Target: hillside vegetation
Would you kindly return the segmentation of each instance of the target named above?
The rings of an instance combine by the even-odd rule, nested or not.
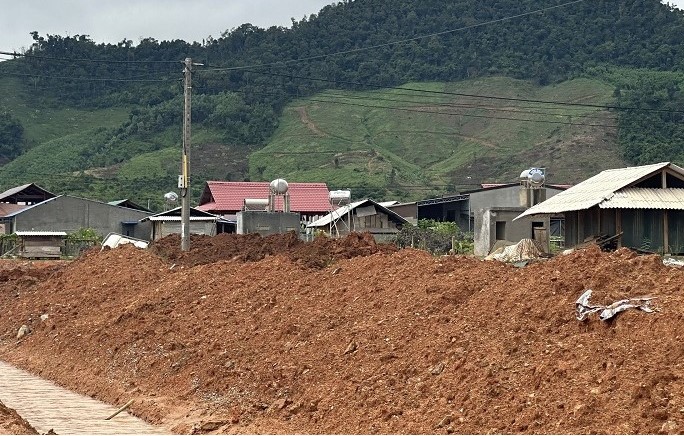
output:
[[[459,0],[361,0],[339,2],[283,28],[262,29],[246,24],[200,42],[141,40],[97,45],[86,35],[62,36],[33,34],[34,42],[26,57],[0,63],[0,166],[2,188],[33,180],[57,192],[65,191],[107,200],[126,197],[160,207],[163,193],[176,187],[182,118],[181,61],[188,56],[205,65],[194,69],[193,85],[193,191],[196,195],[205,179],[260,180],[279,175],[293,179],[325,181],[333,188],[351,188],[358,195],[415,199],[461,189],[483,181],[508,181],[529,165],[546,166],[554,182],[574,182],[606,167],[666,160],[684,163],[683,75],[684,59],[684,15],[657,0],[587,1],[570,4],[546,0]],[[572,105],[543,104],[538,101],[564,102]]]
[[[558,183],[575,182],[608,166],[622,166],[616,139],[616,128],[607,127],[615,124],[615,116],[605,111],[583,107],[569,109],[512,102],[502,104],[482,103],[467,97],[423,94],[394,90],[367,92],[330,91],[293,102],[283,111],[280,126],[267,146],[250,156],[250,176],[257,179],[286,178],[311,181],[326,180],[334,186],[377,197],[423,198],[443,192],[475,188],[482,181],[512,181],[524,169],[534,166],[547,167],[549,179]],[[475,93],[515,98],[521,96],[544,100],[605,104],[612,101],[613,86],[597,80],[578,79],[542,87],[524,81],[497,77],[453,83],[409,83],[406,88],[469,94]]]

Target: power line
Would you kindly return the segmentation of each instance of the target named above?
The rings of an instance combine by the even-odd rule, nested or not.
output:
[[[82,81],[105,82],[162,82],[177,81],[179,82],[183,79],[177,78],[145,79],[139,78],[126,79],[112,78],[79,77],[75,76],[50,76],[34,74],[16,73],[6,72],[0,74],[4,74],[8,76],[19,77],[26,77],[39,78],[52,79],[67,80]]]
[[[488,21],[465,26],[459,28],[437,32],[405,39],[364,47],[334,52],[326,54],[316,55],[289,60],[269,63],[256,64],[244,66],[228,67],[224,70],[231,70],[231,71],[272,66],[276,66],[302,62],[346,54],[356,53],[370,50],[419,40],[458,32],[507,21],[544,12],[582,2],[585,0],[574,0],[557,5],[546,7],[527,12]]]
[[[627,110],[663,113],[684,113],[684,110],[671,110],[647,108],[616,106],[613,105],[566,102],[509,97],[496,96],[444,91],[427,90],[402,86],[391,86],[375,85],[366,83],[331,79],[326,79],[288,74],[251,70],[242,70],[246,72],[263,75],[314,81],[379,89],[388,89],[417,92],[433,95],[442,95],[467,97],[481,99],[490,99],[494,100],[544,104],[563,106],[583,107],[590,108],[622,111]],[[208,68],[199,72],[220,72],[229,70],[222,68]]]
[[[338,100],[325,100],[309,97],[306,101],[353,106],[377,109],[383,109],[433,114],[477,118],[491,119],[512,121],[567,125],[580,126],[596,127],[617,128],[617,125],[588,123],[581,123],[568,121],[552,120],[530,119],[487,115],[457,112],[446,112],[435,110],[386,106],[374,105],[346,102]],[[543,114],[541,115],[564,116],[556,114]],[[256,94],[261,94],[258,92],[252,92]],[[450,106],[441,106],[445,108]],[[407,89],[405,88],[396,88],[399,89]],[[239,92],[247,92],[243,90]]]
[[[343,99],[374,100],[403,103],[408,103],[430,105],[447,108],[482,110],[500,112],[508,112],[520,114],[533,114],[551,116],[576,117],[587,118],[598,118],[589,114],[565,113],[556,113],[542,112],[531,110],[527,108],[535,109],[540,107],[513,106],[522,110],[511,108],[504,108],[471,104],[450,103],[423,101],[417,101],[397,99],[379,97],[351,96],[339,94],[323,94],[319,97],[327,98],[329,97]],[[548,110],[580,110],[583,108],[548,108]]]
[[[67,178],[75,180],[87,178],[94,182],[105,182],[118,181],[119,179],[115,177],[99,177],[87,174],[53,173],[54,174],[26,171],[22,171],[21,176],[6,175],[0,174],[0,181],[11,184],[21,180],[29,180],[25,176],[36,176],[45,181],[59,182]],[[440,189],[450,188],[454,186],[481,186],[481,183],[467,182],[455,182],[448,184],[434,184],[424,185],[412,184],[398,185],[396,188],[400,190],[417,191],[426,191]],[[340,184],[339,184],[339,186],[344,186],[345,189],[389,189],[390,187],[379,185]],[[170,181],[173,178],[169,177]]]
[[[412,108],[406,108],[391,106],[367,105],[336,100],[323,100],[311,97],[307,97],[307,101],[363,107],[370,108],[405,111],[443,115],[458,116],[513,121],[547,123],[545,124],[557,124],[579,126],[617,128],[617,125],[605,124],[596,124],[565,121],[548,120],[517,118],[501,116],[486,115],[457,112],[443,112],[436,110]],[[521,111],[510,109],[452,104],[425,102],[425,104],[431,104],[438,107],[460,109],[478,109],[534,115],[541,115],[559,117],[600,118],[589,114],[562,114],[531,111]],[[341,96],[341,98],[377,100],[412,103],[423,103],[413,101],[368,97]],[[238,93],[272,96],[281,96],[279,94],[256,91],[237,90]],[[551,110],[561,110],[561,108],[548,108]],[[325,98],[326,94],[321,96]]]
[[[367,108],[386,109],[409,112],[426,113],[442,115],[458,116],[480,118],[512,121],[529,122],[567,125],[597,127],[617,128],[617,125],[598,124],[578,123],[562,121],[525,119],[499,116],[498,117],[478,114],[470,114],[454,112],[447,112],[428,110],[424,110],[407,108],[393,107],[374,105],[367,105],[356,103],[322,100],[309,98],[308,100],[316,102],[348,105]]]
[[[451,107],[461,109],[476,109],[501,112],[509,112],[523,114],[535,114],[551,116],[579,117],[586,118],[599,118],[599,116],[592,115],[584,113],[580,114],[574,113],[555,113],[534,111],[529,109],[544,109],[550,111],[573,110],[580,111],[586,109],[582,107],[564,107],[554,108],[554,107],[518,105],[512,107],[506,108],[490,106],[484,106],[481,104],[471,104],[461,103],[407,100],[396,99],[374,96],[365,96],[342,94],[337,94],[325,92],[318,94],[318,97],[327,98],[352,99],[361,100],[374,100],[405,103],[431,105],[442,107]],[[257,91],[236,90],[241,93],[278,97],[284,96],[282,94]],[[397,95],[403,95],[414,98],[418,98],[429,97],[408,93],[397,93]],[[439,95],[432,98],[451,98],[451,96],[441,96]],[[291,97],[296,97],[288,93],[287,95]]]
[[[67,62],[89,62],[98,63],[121,64],[173,64],[178,65],[183,61],[167,61],[145,60],[135,61],[137,60],[125,60],[103,59],[75,58],[67,58],[47,56],[28,54],[24,53],[0,51],[0,55],[6,55],[16,57],[32,58],[36,59]]]

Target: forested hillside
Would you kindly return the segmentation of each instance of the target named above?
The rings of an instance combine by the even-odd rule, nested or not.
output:
[[[25,56],[1,63],[0,137],[0,184],[5,187],[32,180],[58,191],[66,190],[107,200],[126,196],[158,206],[162,193],[174,188],[178,165],[182,107],[182,60],[189,56],[199,64],[193,71],[193,188],[196,193],[205,178],[253,180],[279,175],[328,181],[333,189],[357,185],[359,194],[416,198],[465,187],[479,177],[504,180],[527,164],[566,168],[556,174],[564,179],[585,177],[602,165],[670,160],[684,162],[682,93],[684,62],[684,13],[654,0],[590,0],[565,2],[554,0],[360,0],[335,3],[287,28],[262,29],[246,24],[200,42],[141,40],[98,45],[85,35],[66,36],[33,34],[34,43]],[[402,132],[397,120],[412,112],[424,112],[410,120],[412,134]],[[344,154],[355,149],[370,150],[371,159],[350,159]],[[414,133],[443,125],[437,149],[434,136]],[[577,92],[577,82],[601,89],[593,93]],[[306,117],[322,107],[317,124]],[[277,151],[289,159],[264,159]],[[582,154],[573,152],[572,144],[584,145]],[[344,125],[325,127],[319,123],[340,122]],[[302,128],[292,128],[292,113]],[[596,158],[599,166],[579,161]]]

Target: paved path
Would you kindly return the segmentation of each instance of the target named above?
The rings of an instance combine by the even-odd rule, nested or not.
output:
[[[118,408],[62,388],[48,381],[0,361],[0,400],[7,406],[15,410],[42,434],[52,429],[58,434],[114,434],[169,433],[165,429],[153,426],[140,419],[133,416],[124,411],[110,420],[104,420]]]

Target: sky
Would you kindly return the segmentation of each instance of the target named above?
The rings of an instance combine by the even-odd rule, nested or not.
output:
[[[0,51],[21,51],[32,44],[30,32],[35,31],[44,36],[49,34],[65,36],[88,35],[97,43],[116,43],[129,38],[135,45],[143,38],[151,37],[160,41],[179,39],[189,42],[200,42],[210,36],[217,38],[225,31],[249,23],[264,28],[274,25],[290,27],[292,18],[300,19],[318,11],[336,0],[63,0],[55,1],[33,0],[0,0],[0,7],[3,17],[0,27]],[[667,0],[672,5],[684,10],[684,0]]]
[[[128,38],[136,45],[141,39],[150,37],[160,41],[180,39],[188,42],[201,41],[209,36],[217,38],[225,31],[247,23],[266,28],[274,25],[291,27],[291,18],[299,19],[317,12],[326,5],[331,4],[334,0],[63,0],[56,1],[32,0],[0,0],[0,8],[3,17],[0,26],[0,51],[19,51],[29,47],[33,42],[29,32],[36,31],[41,35],[59,35],[63,36],[88,35],[97,43],[116,43]]]

